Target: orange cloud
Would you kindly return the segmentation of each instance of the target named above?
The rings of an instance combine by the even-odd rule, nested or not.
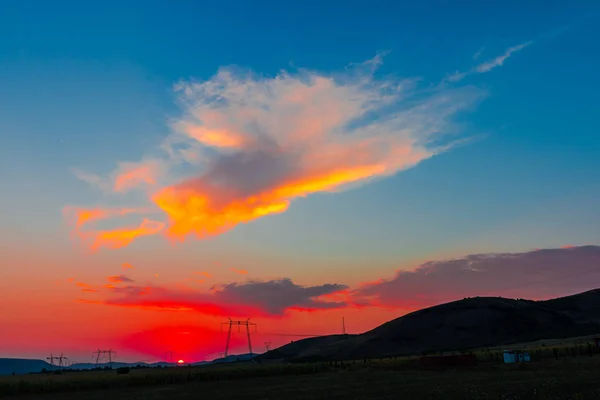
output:
[[[133,163],[128,163],[123,166],[114,179],[114,185],[113,189],[117,192],[124,192],[142,183],[152,185],[156,184],[156,177],[158,173],[158,164],[151,162],[137,164]]]
[[[91,285],[83,282],[76,282],[76,286],[77,286],[82,289],[80,290],[83,292],[87,292],[94,293],[100,291]]]
[[[139,208],[87,208],[68,206],[64,208],[63,212],[69,220],[73,221],[76,227],[80,228],[84,225],[99,220],[104,219],[136,213],[145,213],[149,211],[147,209]]]
[[[281,213],[287,210],[293,198],[305,196],[312,193],[334,190],[343,185],[355,182],[385,172],[386,167],[382,165],[375,165],[343,169],[339,169],[322,173],[318,175],[296,179],[260,193],[247,196],[235,196],[230,193],[236,189],[227,191],[218,186],[206,185],[196,180],[164,189],[156,195],[153,200],[169,216],[170,222],[168,234],[174,237],[182,238],[191,233],[201,238],[222,233],[241,223],[245,223],[267,215]]]
[[[133,280],[123,275],[118,275],[116,276],[111,276],[107,277],[107,280],[112,283],[117,283],[134,282]]]
[[[204,271],[200,271],[198,272],[194,272],[194,274],[198,275],[202,275],[208,278],[212,277],[213,276],[209,273]]]
[[[211,129],[204,127],[191,126],[186,129],[187,134],[199,142],[214,147],[230,148],[241,147],[244,143],[244,138],[241,136],[227,130]]]
[[[231,271],[238,274],[245,275],[249,273],[245,270],[241,269],[230,268]]]
[[[160,147],[168,156],[165,160],[121,165],[115,181],[115,191],[142,183],[156,184],[157,165],[165,164],[165,171],[202,171],[197,176],[169,176],[168,185],[159,187],[149,198],[169,219],[164,231],[168,237],[183,240],[190,236],[202,238],[221,234],[242,223],[247,223],[262,217],[285,212],[295,199],[321,192],[335,192],[407,169],[453,145],[439,140],[443,133],[453,128],[452,118],[481,98],[483,93],[473,88],[440,89],[425,95],[416,90],[414,82],[390,79],[381,81],[374,78],[373,70],[382,63],[379,55],[342,75],[331,76],[309,71],[296,75],[284,72],[273,78],[259,78],[250,74],[237,75],[233,70],[221,69],[214,77],[202,82],[181,82],[176,87],[185,108],[180,120],[172,124],[175,128]],[[100,242],[109,244],[113,248],[125,246],[132,241],[126,233],[119,231],[101,236]],[[155,233],[162,232],[162,228],[149,230]]]
[[[127,246],[137,238],[143,236],[154,235],[162,231],[165,225],[163,222],[155,221],[145,218],[139,226],[135,227],[121,228],[113,230],[99,231],[90,233],[87,237],[92,237],[91,249],[96,250],[103,247],[115,249]]]
[[[122,265],[123,269],[133,269],[136,268],[132,265],[128,263],[123,263]]]
[[[127,227],[110,230],[103,230],[83,229],[85,225],[89,224],[96,221],[117,216],[122,216],[134,213],[146,213],[150,211],[145,208],[84,208],[67,206],[63,211],[67,218],[73,222],[75,226],[74,232],[81,240],[89,245],[92,250],[96,250],[102,247],[115,249],[129,245],[136,238],[142,236],[154,235],[163,230],[165,223],[144,218],[140,225],[133,227]]]

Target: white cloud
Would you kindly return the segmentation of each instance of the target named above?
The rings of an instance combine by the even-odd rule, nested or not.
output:
[[[470,70],[461,72],[457,71],[445,78],[446,81],[453,82],[457,82],[472,74],[488,72],[497,67],[502,66],[507,59],[513,54],[533,44],[533,41],[528,41],[509,48],[508,47],[503,54],[477,65]],[[479,58],[483,49],[482,47],[473,57],[474,61]]]
[[[476,71],[481,73],[490,71],[495,68],[504,64],[505,60],[509,58],[512,54],[519,51],[532,44],[532,41],[529,41],[509,48],[501,55],[479,65],[475,69]]]
[[[483,45],[479,50],[475,53],[474,54],[472,58],[474,59],[472,60],[477,60],[481,55],[483,52],[485,48]]]
[[[376,78],[374,73],[383,60],[379,55],[364,63],[350,65],[341,72],[330,74],[307,70],[292,73],[284,71],[268,78],[234,67],[222,68],[210,79],[181,81],[175,87],[182,109],[181,116],[170,121],[173,130],[162,143],[164,180],[156,181],[143,162],[127,171],[131,183],[157,184],[149,199],[165,212],[171,222],[167,234],[183,238],[192,233],[200,238],[225,232],[240,223],[246,223],[266,215],[285,211],[294,199],[318,192],[334,192],[397,173],[451,147],[455,138],[446,134],[457,132],[453,120],[457,113],[467,110],[485,94],[474,87],[422,89],[417,86],[418,79]]]

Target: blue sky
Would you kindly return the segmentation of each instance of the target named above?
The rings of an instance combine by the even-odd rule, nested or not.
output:
[[[302,253],[301,261],[346,265],[371,259],[386,266],[425,258],[430,255],[554,246],[570,243],[597,243],[600,235],[595,227],[600,214],[594,200],[600,194],[595,171],[599,170],[598,75],[597,8],[593,3],[535,2],[473,2],[457,5],[451,2],[301,2],[180,2],[175,6],[159,1],[119,3],[42,2],[22,1],[6,4],[0,20],[0,134],[2,138],[2,176],[11,189],[2,200],[2,217],[16,234],[44,235],[62,228],[61,208],[67,203],[96,202],[95,194],[73,177],[72,167],[107,173],[118,160],[138,160],[147,148],[156,145],[167,132],[167,119],[180,112],[171,89],[174,82],[191,77],[208,79],[222,66],[239,65],[266,76],[297,67],[329,72],[373,57],[377,52],[389,51],[378,74],[419,78],[432,87],[456,71],[466,71],[505,52],[507,48],[533,40],[531,45],[511,55],[504,64],[486,73],[469,75],[459,83],[484,89],[487,97],[461,117],[462,133],[475,139],[396,175],[341,194],[319,194],[295,201],[289,212],[241,226],[221,237],[211,239],[211,246],[240,247],[249,251],[290,260]],[[181,251],[195,253],[203,244],[185,243]],[[2,231],[3,240],[10,240],[7,229]]]

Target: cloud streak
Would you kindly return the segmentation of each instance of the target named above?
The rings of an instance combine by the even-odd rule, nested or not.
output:
[[[506,60],[514,54],[533,44],[533,41],[528,41],[517,45],[510,47],[504,51],[504,53],[489,60],[477,65],[470,70],[463,72],[457,72],[451,75],[446,79],[451,82],[457,82],[472,74],[488,72],[495,68],[502,66]],[[476,59],[480,57],[482,50],[481,48],[472,58]]]
[[[155,235],[164,229],[166,225],[164,222],[152,220],[148,218],[143,218],[141,222],[136,225],[123,226],[111,229],[100,230],[95,228],[97,222],[103,220],[126,216],[132,214],[144,214],[153,211],[148,208],[87,208],[68,206],[63,209],[63,213],[69,223],[73,228],[73,233],[80,241],[85,243],[93,252],[103,247],[115,249],[125,247],[138,237],[143,236]]]
[[[475,70],[480,73],[488,72],[495,68],[503,65],[506,60],[513,54],[525,48],[533,43],[532,40],[524,43],[508,48],[503,54],[476,66]]]
[[[237,274],[243,275],[247,275],[248,273],[247,271],[242,269],[230,268],[231,271]]]
[[[117,275],[115,276],[110,276],[106,279],[111,283],[130,283],[135,281],[131,279],[124,275]]]
[[[423,91],[417,89],[416,80],[376,79],[373,74],[382,59],[378,57],[371,61],[353,66],[342,73],[328,74],[305,70],[293,74],[285,71],[273,77],[264,77],[234,68],[222,68],[211,79],[181,81],[175,86],[182,108],[182,115],[172,123],[173,131],[161,145],[164,157],[144,161],[126,168],[120,163],[114,187],[124,190],[132,185],[158,183],[147,165],[159,165],[167,183],[152,191],[147,199],[164,213],[165,229],[151,229],[155,233],[161,232],[170,238],[180,240],[192,237],[200,239],[224,233],[242,223],[285,212],[294,200],[320,192],[337,192],[397,173],[451,147],[453,143],[447,133],[455,133],[453,118],[459,113],[468,109],[483,97],[483,92],[471,87]],[[108,246],[115,248],[131,243],[135,236],[125,240],[107,240]]]

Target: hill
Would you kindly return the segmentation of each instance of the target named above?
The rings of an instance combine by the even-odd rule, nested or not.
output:
[[[545,301],[537,302],[540,304],[554,310],[560,311],[568,315],[576,321],[583,323],[593,323],[600,324],[600,289],[595,289],[583,293]]]
[[[288,361],[342,360],[385,357],[472,349],[554,338],[581,336],[600,333],[600,289],[571,296],[545,301],[519,300],[494,297],[481,297],[469,298],[419,310],[388,322],[372,330],[359,335],[337,335],[306,339],[286,345],[257,357],[257,360],[280,359]]]
[[[44,369],[51,370],[55,367],[44,361],[35,359],[24,359],[4,358],[0,358],[0,375],[23,374],[33,372],[40,372]]]
[[[23,374],[37,373],[43,370],[51,371],[59,368],[41,360],[31,359],[22,359],[0,358],[0,375]],[[198,366],[222,363],[232,363],[242,361],[250,361],[257,355],[248,353],[237,355],[230,355],[226,358],[221,358],[211,361],[202,361],[190,364]],[[123,367],[135,367],[139,366],[146,367],[178,367],[177,363],[158,362],[149,364],[144,362],[124,363],[126,362],[112,362],[112,369]],[[89,370],[97,368],[104,368],[109,367],[109,363],[100,363],[97,365],[94,363],[75,363],[65,369],[72,370]]]

